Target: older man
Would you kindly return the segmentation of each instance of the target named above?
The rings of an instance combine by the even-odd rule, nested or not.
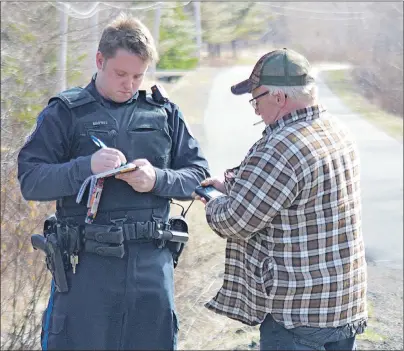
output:
[[[256,64],[249,79],[230,88],[235,95],[252,93],[251,105],[266,124],[262,138],[253,145],[239,166],[225,172],[225,179],[207,178],[201,185],[212,185],[225,194],[206,203],[206,218],[211,228],[220,236],[227,239],[224,284],[213,300],[205,306],[211,310],[250,325],[260,324],[261,350],[355,350],[355,336],[365,330],[367,318],[366,294],[367,274],[361,224],[360,178],[358,153],[354,142],[347,129],[318,103],[314,77],[310,73],[310,64],[303,56],[289,49],[279,49],[266,54]]]

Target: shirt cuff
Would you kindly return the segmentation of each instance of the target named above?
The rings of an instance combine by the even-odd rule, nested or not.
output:
[[[90,156],[81,156],[79,157],[75,160],[76,164],[77,179],[80,181],[84,181],[89,176],[93,175],[91,168],[91,159],[92,155],[88,155]]]
[[[220,206],[224,204],[227,200],[227,196],[225,194],[224,196],[220,196],[207,202],[205,206],[205,209],[207,222],[212,229],[216,229],[214,225],[214,223],[218,221],[221,216],[217,213],[218,209],[218,206]]]
[[[158,168],[154,167],[156,178],[154,186],[151,191],[152,193],[157,194],[161,191],[162,183],[163,185],[163,179],[165,175],[165,172],[162,170]]]

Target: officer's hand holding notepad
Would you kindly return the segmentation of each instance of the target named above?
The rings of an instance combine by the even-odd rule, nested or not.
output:
[[[105,178],[117,175],[117,174],[129,172],[138,169],[138,168],[139,167],[132,163],[127,163],[127,164],[111,170],[92,175],[85,179],[80,189],[75,202],[79,203],[81,202],[83,195],[88,185],[89,184],[90,184],[90,188],[88,201],[87,206],[89,206],[89,201],[90,203],[92,193],[98,179]]]
[[[90,186],[87,203],[87,215],[84,222],[91,224],[94,220],[96,216],[104,185],[104,180],[109,177],[114,176],[118,174],[133,171],[139,167],[132,163],[128,163],[116,168],[106,171],[94,174],[85,179],[85,180],[81,186],[78,194],[76,198],[76,202],[80,203],[84,194],[84,193],[90,183]],[[95,136],[91,134],[91,140],[99,147],[104,150],[109,148],[102,141]],[[126,162],[126,159],[122,153],[118,150],[122,155],[121,162]],[[98,152],[92,155],[97,155]]]
[[[129,172],[138,169],[138,168],[139,167],[132,163],[127,163],[127,164],[111,170],[100,173],[95,175],[98,178],[104,178],[117,175],[117,174]]]

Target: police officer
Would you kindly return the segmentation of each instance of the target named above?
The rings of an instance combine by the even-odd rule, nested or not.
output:
[[[71,268],[66,272],[69,288],[68,293],[60,293],[52,283],[50,299],[43,317],[41,343],[43,349],[160,349],[175,349],[178,325],[174,304],[173,260],[172,253],[164,241],[157,241],[148,236],[155,228],[155,223],[164,223],[168,221],[170,199],[190,200],[194,188],[209,175],[207,162],[202,154],[198,143],[189,132],[177,106],[171,102],[157,101],[143,91],[138,90],[149,64],[158,58],[150,32],[141,22],[129,16],[121,15],[104,29],[96,56],[97,72],[87,87],[67,90],[52,98],[46,108],[39,114],[36,127],[18,155],[18,176],[23,196],[26,200],[46,201],[57,200],[57,221],[70,228],[84,228],[84,233],[91,232],[92,226],[123,229],[125,238],[123,257],[104,255],[106,251],[82,249],[78,254],[79,261],[75,274]],[[75,199],[81,184],[88,176],[115,168],[129,161],[139,166],[137,170],[106,179],[97,215],[93,224],[84,224],[87,211],[86,203],[76,203]],[[99,150],[91,139],[93,134],[108,146]],[[108,249],[108,244],[92,241],[104,246]]]

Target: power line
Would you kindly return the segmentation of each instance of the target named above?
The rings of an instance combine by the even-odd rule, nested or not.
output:
[[[153,2],[150,4],[143,6],[129,6],[129,7],[117,5],[116,3],[106,2],[95,2],[91,8],[87,9],[80,9],[67,2],[58,1],[56,2],[47,0],[47,2],[59,10],[65,12],[67,12],[68,16],[77,19],[84,19],[91,18],[95,14],[100,11],[110,8],[119,9],[127,11],[140,11],[144,10],[147,11],[152,10],[158,7],[162,9],[167,9],[181,7],[188,5],[192,1],[185,1],[179,2],[180,4],[176,2]]]
[[[328,14],[331,12],[329,11],[319,11],[311,10],[303,8],[290,7],[278,5],[270,4],[268,3],[258,2],[258,4],[263,4],[267,5],[271,7],[275,7],[280,8],[286,10],[292,10],[296,11],[312,13],[319,14]],[[349,11],[339,12],[332,11],[333,14],[342,15],[363,14],[363,12],[353,12]]]
[[[361,20],[365,20],[363,19],[374,17],[369,15],[365,16],[337,17],[335,16],[331,17],[327,17],[321,16],[322,17],[312,16],[305,16],[288,13],[282,12],[278,12],[272,11],[272,13],[288,17],[293,17],[302,19],[315,20],[339,21],[356,20],[354,21]],[[258,2],[257,5],[281,9],[291,11],[298,11],[307,13],[311,13],[319,15],[327,14],[338,15],[347,15],[345,14],[353,15],[351,14],[363,15],[366,13],[362,12],[346,12],[324,11],[319,11],[297,8],[287,7],[273,4],[269,3]]]

